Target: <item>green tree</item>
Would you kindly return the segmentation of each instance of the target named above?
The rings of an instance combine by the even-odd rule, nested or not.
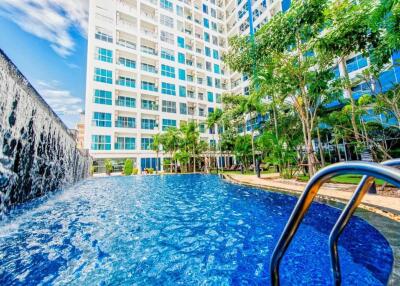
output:
[[[243,165],[246,170],[248,167],[248,158],[250,153],[251,155],[251,147],[252,149],[251,140],[251,136],[247,134],[247,135],[238,136],[235,141],[234,153]]]
[[[280,96],[279,100],[289,102],[298,115],[302,126],[304,144],[308,160],[310,176],[315,173],[317,160],[315,156],[312,142],[313,138],[313,132],[316,122],[316,115],[320,108],[331,94],[329,85],[332,75],[330,68],[332,64],[333,56],[313,52],[318,37],[325,24],[324,10],[328,1],[322,0],[306,0],[304,1],[293,1],[291,8],[285,13],[276,15],[256,33],[254,50],[245,37],[237,37],[230,40],[231,47],[224,59],[231,69],[244,73],[251,74],[256,62],[256,68],[260,73],[268,75],[263,78],[262,84],[271,86]]]
[[[156,174],[158,174],[159,158],[159,154],[161,146],[161,135],[159,134],[157,134],[153,136],[153,141],[151,145],[151,149],[156,152]]]
[[[133,170],[133,163],[132,159],[129,159],[127,158],[124,163],[124,165],[123,169],[124,175],[128,176],[132,174]]]
[[[376,43],[380,41],[379,33],[374,33],[371,29],[371,17],[375,6],[374,1],[368,0],[353,1],[349,0],[341,0],[337,1],[331,1],[325,10],[326,20],[326,26],[324,31],[317,42],[316,49],[319,53],[328,54],[338,58],[338,64],[344,73],[339,80],[341,88],[343,88],[348,96],[350,105],[350,118],[355,140],[361,142],[359,127],[357,123],[358,119],[357,114],[357,101],[352,94],[352,88],[356,83],[350,78],[346,62],[346,59],[353,53],[363,53],[366,57],[370,50],[371,43]]]

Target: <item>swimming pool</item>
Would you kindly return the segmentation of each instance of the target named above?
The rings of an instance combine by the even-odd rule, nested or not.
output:
[[[290,196],[231,184],[213,175],[166,175],[96,178],[86,180],[66,190],[24,205],[15,211],[8,220],[0,223],[0,285],[42,284],[75,285],[207,285],[269,285],[268,267],[271,253],[298,198]],[[282,262],[281,269],[281,285],[332,285],[328,252],[328,235],[340,211],[324,204],[314,203],[311,208]],[[386,285],[392,268],[393,256],[389,243],[377,230],[360,218],[354,217],[340,239],[339,248],[344,285]]]

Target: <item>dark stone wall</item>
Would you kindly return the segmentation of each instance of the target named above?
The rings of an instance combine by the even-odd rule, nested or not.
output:
[[[76,148],[75,140],[69,133],[65,125],[42,98],[5,54],[0,49],[0,216],[6,212],[12,205],[17,204],[73,184],[89,175],[90,155]]]

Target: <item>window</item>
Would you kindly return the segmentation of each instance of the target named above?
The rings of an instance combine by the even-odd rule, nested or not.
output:
[[[363,83],[361,83],[353,87],[352,88],[352,97],[357,100],[359,98],[363,95],[366,94],[370,94],[370,90],[369,85],[365,82]]]
[[[172,45],[174,44],[174,35],[170,33],[165,31],[161,31],[160,36],[161,41],[165,42]]]
[[[111,127],[111,113],[94,112],[93,114],[92,125],[98,127]]]
[[[219,74],[220,74],[220,68],[218,64],[214,64],[214,73]]]
[[[172,78],[175,78],[175,68],[167,65],[162,64],[161,67],[161,75]]]
[[[155,83],[144,81],[142,81],[141,84],[141,88],[144,90],[152,91],[157,92],[158,90],[155,84]]]
[[[161,58],[163,58],[171,61],[175,61],[174,54],[175,53],[171,50],[162,48],[164,49],[161,50]]]
[[[168,119],[163,119],[162,122],[162,130],[165,131],[170,127],[176,127],[176,120]]]
[[[211,51],[209,47],[205,47],[205,55],[210,57],[211,55]]]
[[[399,79],[396,78],[395,69],[391,69],[381,73],[379,76],[379,81],[377,84],[377,90],[378,90],[382,92],[386,92],[390,89],[392,89],[395,84],[399,83]]]
[[[205,124],[204,123],[200,123],[199,125],[199,129],[200,133],[205,133]]]
[[[136,99],[131,97],[122,96],[118,96],[117,100],[116,101],[116,105],[119,106],[123,106],[133,108],[137,107],[136,106]]]
[[[141,150],[151,150],[152,145],[153,143],[153,138],[141,138]]]
[[[211,16],[215,18],[216,18],[216,10],[213,8],[211,8],[210,13],[211,11]]]
[[[158,107],[156,102],[154,101],[143,99],[142,98],[141,105],[142,109],[151,110],[158,110]]]
[[[361,55],[359,55],[357,56],[352,58],[346,61],[346,64],[348,73],[352,72],[367,66],[368,65],[367,61],[368,60]]]
[[[134,69],[136,68],[136,62],[133,60],[128,59],[126,58],[120,57],[119,60],[119,64],[129,68]]]
[[[152,73],[157,73],[156,67],[155,66],[144,63],[141,63],[141,69],[144,71]]]
[[[187,113],[187,104],[185,103],[180,103],[180,114],[186,115]]]
[[[113,62],[112,57],[112,51],[107,49],[101,48],[96,48],[96,59],[100,61],[111,63]]]
[[[152,55],[157,55],[157,53],[155,49],[147,46],[142,45],[141,47],[141,51],[144,53],[146,53]]]
[[[207,85],[211,87],[213,86],[212,79],[212,77],[208,76],[207,77]]]
[[[135,150],[136,148],[136,139],[133,137],[117,137],[117,140],[115,144],[115,150]]]
[[[178,62],[184,64],[185,64],[185,55],[182,53],[178,53]]]
[[[173,11],[173,6],[172,2],[171,2],[167,0],[160,0],[160,7],[167,10],[172,11]]]
[[[217,50],[213,50],[213,58],[215,59],[219,59],[219,52]]]
[[[204,27],[209,28],[209,21],[206,17],[205,19],[204,17],[203,22]]]
[[[173,18],[170,17],[162,14],[160,16],[160,23],[165,26],[172,28],[174,27],[174,22]]]
[[[95,68],[95,71],[94,80],[100,82],[106,83],[108,84],[112,84],[112,71],[104,69],[99,68]]]
[[[337,64],[333,69],[332,67],[332,73],[334,74],[334,78],[337,79],[340,77],[340,72]]]
[[[154,119],[150,119],[142,118],[141,123],[141,127],[142,129],[153,130],[156,126],[156,120]]]
[[[215,79],[215,87],[217,88],[221,88],[221,80],[216,78]]]
[[[211,22],[211,24],[212,30],[217,31],[217,24],[215,22]]]
[[[183,8],[181,6],[177,5],[176,6],[176,11],[177,15],[182,16],[183,16]]]
[[[213,97],[213,93],[211,92],[207,92],[207,97],[209,102],[213,102],[214,101]]]
[[[164,82],[162,82],[161,92],[164,94],[170,95],[174,95],[175,97],[176,93],[175,86],[176,85],[168,83]]]
[[[117,44],[121,46],[126,47],[130,49],[134,49],[134,50],[136,49],[136,45],[135,43],[128,40],[127,40],[120,38],[119,40],[118,38]]]
[[[100,28],[96,28],[95,38],[99,40],[111,43],[113,42],[113,38],[111,34],[112,33],[104,32],[106,31],[101,31]]]
[[[184,86],[179,86],[179,96],[182,97],[186,97],[186,87]]]
[[[162,111],[165,112],[172,113],[176,113],[176,102],[169,101],[163,100],[162,103]]]
[[[204,13],[208,14],[208,6],[204,4],[203,4],[202,8],[203,12]]]
[[[185,70],[181,69],[179,69],[179,79],[182,80],[186,80],[186,74]]]
[[[112,92],[103,90],[100,90],[96,89],[95,91],[94,89],[94,99],[93,97],[94,103],[100,104],[111,105],[112,105]]]
[[[119,85],[128,87],[135,88],[135,80],[127,77],[121,76],[120,75],[116,83]]]
[[[210,42],[210,37],[209,33],[205,32],[204,33],[204,39],[206,42]]]
[[[211,62],[206,62],[206,69],[207,71],[211,71]]]
[[[222,103],[222,99],[221,94],[218,94],[217,92],[216,97],[216,103]]]
[[[179,36],[177,37],[178,47],[184,48],[185,46],[185,41],[183,37],[179,37]]]
[[[136,128],[136,119],[132,117],[122,116],[118,116],[118,117],[115,123],[115,127],[126,128]]]
[[[91,148],[93,150],[111,150],[111,136],[107,135],[92,135],[92,139]]]

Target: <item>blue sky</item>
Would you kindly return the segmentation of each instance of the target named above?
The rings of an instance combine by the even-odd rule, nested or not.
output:
[[[79,112],[84,110],[87,38],[86,33],[88,0],[0,0],[0,47],[12,60],[25,76],[69,127],[74,127],[79,118]]]

